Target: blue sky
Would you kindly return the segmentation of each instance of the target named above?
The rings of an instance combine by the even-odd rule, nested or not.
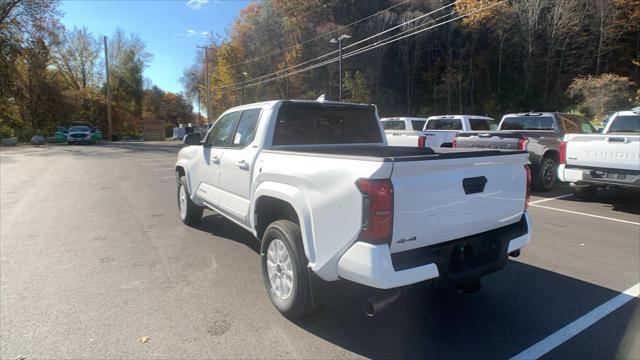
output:
[[[118,28],[122,28],[127,33],[137,33],[146,43],[148,52],[153,55],[153,59],[144,72],[144,76],[163,89],[174,92],[182,92],[182,86],[179,80],[184,70],[196,61],[196,46],[206,44],[210,32],[224,36],[238,14],[250,1],[236,0],[226,1],[218,0],[150,1],[72,0],[62,2],[60,9],[63,13],[62,23],[69,29],[85,26],[95,35],[110,35]]]

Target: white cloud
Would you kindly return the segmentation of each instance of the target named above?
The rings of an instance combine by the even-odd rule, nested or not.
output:
[[[190,37],[196,36],[203,37],[210,37],[210,35],[208,31],[198,31],[191,29],[187,29],[186,32],[177,34],[175,35],[180,35]]]
[[[188,0],[186,5],[195,10],[199,10],[203,5],[209,3],[209,0]]]

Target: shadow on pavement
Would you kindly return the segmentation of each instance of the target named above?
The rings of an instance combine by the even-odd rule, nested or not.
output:
[[[323,296],[315,313],[292,322],[312,334],[350,351],[369,358],[508,358],[517,354],[619,294],[619,292],[547,270],[511,260],[504,270],[483,278],[483,290],[473,294],[461,294],[434,285],[430,288],[413,288],[382,313],[372,318],[363,314],[362,301],[367,298],[379,294],[378,290],[362,286],[345,280],[322,284]],[[594,338],[582,339],[592,347],[586,355],[593,358],[614,358],[620,354],[620,343],[629,331],[637,331],[636,326],[629,325],[634,313],[640,310],[637,298],[631,305],[617,309],[614,324],[603,331],[606,341],[593,344]],[[198,229],[242,244],[259,254],[259,246],[254,236],[217,213],[205,215]]]
[[[196,226],[198,230],[209,233],[215,236],[231,240],[244,245],[253,250],[256,254],[260,254],[260,247],[258,242],[254,236],[250,233],[219,214],[205,211],[202,221]]]
[[[578,200],[572,197],[571,197],[556,200],[565,203],[600,204],[614,211],[636,215],[640,215],[640,191],[635,191],[623,189],[615,189],[599,189],[595,199],[589,202]]]
[[[102,144],[99,146],[104,146],[109,147],[118,148],[123,150],[141,152],[155,152],[176,154],[181,148],[185,146],[182,142],[174,141],[167,141],[165,142],[115,142]]]
[[[511,261],[504,270],[483,279],[483,288],[480,292],[466,295],[443,289],[417,289],[408,293],[384,312],[372,319],[362,313],[361,301],[371,294],[370,290],[347,282],[332,284],[329,296],[332,302],[320,306],[317,312],[308,317],[294,321],[298,326],[324,339],[348,350],[369,358],[507,358],[515,355],[539,341],[603,303],[619,294],[615,291],[542,269],[517,262]],[[630,328],[626,321],[606,330],[610,341],[597,348],[600,353],[592,354],[594,358],[614,358],[618,350],[618,344]],[[635,306],[617,310],[629,312],[623,319],[631,319]]]

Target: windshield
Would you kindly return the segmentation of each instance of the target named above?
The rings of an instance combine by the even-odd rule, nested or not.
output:
[[[284,103],[279,111],[273,142],[274,145],[296,145],[378,143],[382,142],[381,134],[375,112],[375,108],[371,106],[348,106],[329,104],[297,103]]]
[[[386,120],[381,122],[385,130],[405,130],[405,122],[401,120]]]
[[[519,116],[517,117],[510,117],[504,118],[500,127],[501,130],[554,130],[555,128],[553,117],[549,116]]]
[[[624,116],[619,116],[614,119],[609,129],[608,133],[640,133],[640,115],[626,115]]]
[[[74,126],[69,129],[70,132],[89,132],[90,130],[88,127],[84,126]]]

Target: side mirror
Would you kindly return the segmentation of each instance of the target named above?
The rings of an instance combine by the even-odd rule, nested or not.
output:
[[[190,133],[185,135],[183,139],[183,143],[187,145],[201,145],[201,137],[200,133]]]

